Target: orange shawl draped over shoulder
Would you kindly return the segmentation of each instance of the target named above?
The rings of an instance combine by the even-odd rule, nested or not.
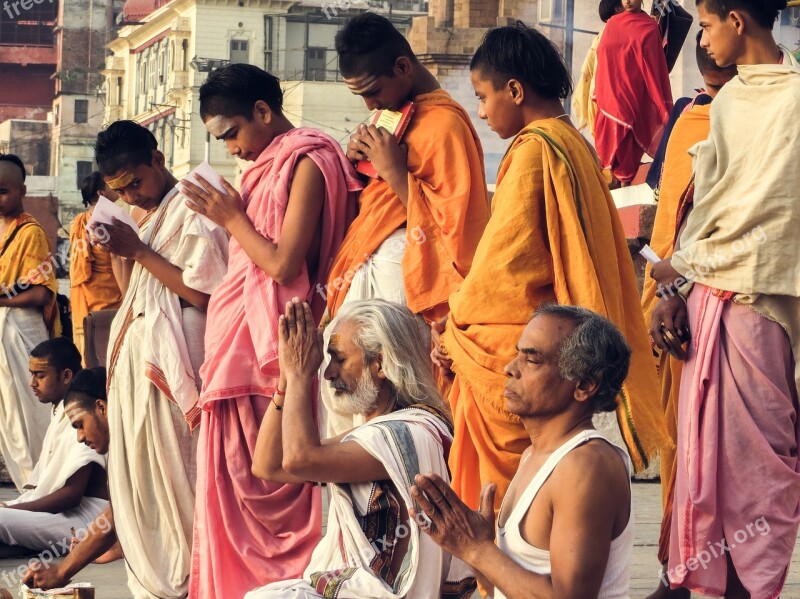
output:
[[[449,295],[462,281],[471,266],[474,254],[489,217],[489,209],[480,141],[465,110],[442,89],[413,98],[416,109],[402,142],[408,146],[408,207],[404,205],[384,180],[372,180],[360,195],[358,216],[350,226],[330,273],[328,291],[328,311],[333,318],[344,300],[354,274],[390,235],[405,225],[408,231],[402,266],[408,308],[431,318],[440,315]]]
[[[122,299],[121,293],[113,274],[111,263],[111,253],[99,246],[92,246],[89,241],[86,225],[91,217],[90,212],[86,211],[78,215],[72,225],[70,232],[70,277],[71,295],[70,300],[74,331],[79,332],[83,330],[83,321],[89,312],[118,307]]]
[[[457,292],[450,297],[450,317],[443,341],[452,359],[456,378],[454,386],[464,385],[481,405],[473,413],[475,418],[488,409],[516,418],[505,412],[503,395],[506,379],[503,367],[515,356],[515,346],[534,309],[545,300],[585,307],[609,318],[622,332],[633,350],[630,373],[621,394],[617,412],[620,428],[637,471],[647,467],[648,461],[668,442],[656,390],[657,380],[641,310],[633,266],[619,216],[595,158],[585,139],[571,126],[556,118],[533,122],[516,136],[500,166],[492,216],[476,254],[472,270]]]
[[[658,203],[650,245],[661,258],[666,259],[672,256],[677,232],[680,225],[678,218],[681,200],[691,181],[693,172],[693,161],[688,149],[708,138],[710,130],[710,104],[701,106],[694,106],[683,113],[676,122],[669,139],[665,156]],[[667,430],[673,442],[677,443],[678,400],[683,366],[681,362],[663,351],[657,360],[660,382],[661,406],[665,414]],[[667,562],[672,518],[672,491],[674,487],[675,461],[675,447],[668,447],[661,453],[662,500],[664,507],[664,515],[659,543],[659,561]],[[650,323],[654,309],[658,301],[656,294],[657,283],[649,276],[652,268],[649,264],[646,269],[642,299],[642,308],[646,324]]]
[[[17,230],[15,237],[7,247],[0,260],[0,293],[13,294],[12,288],[22,291],[33,285],[43,285],[52,292],[52,298],[43,310],[43,317],[51,337],[59,336],[61,329],[56,300],[58,286],[55,270],[56,266],[49,241],[43,228],[31,215],[23,212],[10,225],[0,240],[0,250],[4,247],[12,234]]]

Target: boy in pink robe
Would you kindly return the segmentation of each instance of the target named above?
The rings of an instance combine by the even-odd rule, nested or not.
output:
[[[321,132],[306,128],[294,128],[282,113],[282,94],[277,78],[252,65],[234,64],[214,72],[200,89],[200,113],[210,133],[226,143],[231,154],[255,162],[243,175],[241,196],[225,181],[226,194],[201,181],[201,187],[184,181],[193,209],[226,229],[231,237],[228,273],[210,300],[205,344],[206,358],[200,372],[203,381],[193,553],[189,597],[196,599],[241,599],[248,590],[274,581],[300,576],[321,536],[321,508],[319,490],[310,484],[273,484],[258,479],[251,474],[255,444],[261,422],[274,394],[283,394],[279,387],[277,324],[280,306],[293,297],[303,297],[313,302],[318,322],[324,309],[324,301],[313,289],[326,281],[331,262],[343,238],[360,184],[336,141]]]
[[[651,332],[657,345],[685,362],[680,386],[675,488],[668,569],[661,580],[670,582],[674,591],[657,597],[689,597],[689,591],[728,598],[773,599],[781,595],[800,525],[800,410],[798,406],[800,339],[800,264],[795,240],[800,222],[800,172],[795,165],[800,148],[800,67],[790,53],[776,44],[771,29],[787,0],[697,0],[703,34],[701,44],[720,67],[738,65],[738,76],[724,87],[711,105],[711,136],[692,149],[695,171],[692,206],[673,256],[652,268],[662,299],[652,315]],[[753,123],[743,135],[743,123]]]

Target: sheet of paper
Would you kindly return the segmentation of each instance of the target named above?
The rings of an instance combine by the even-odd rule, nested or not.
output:
[[[651,264],[655,264],[661,261],[661,259],[655,251],[647,244],[646,244],[639,252],[645,260]]]
[[[225,189],[222,183],[222,178],[207,161],[204,161],[183,178],[203,188],[196,176],[197,174],[204,179],[216,189],[221,192],[226,193]],[[214,230],[219,226],[205,216],[200,215],[210,230]],[[184,187],[180,181],[177,186],[178,191],[185,196]],[[186,196],[187,201],[192,201]]]
[[[95,206],[91,217],[86,226],[90,229],[93,225],[112,224],[115,217],[120,221],[128,225],[138,234],[139,228],[128,211],[103,196],[100,196]]]

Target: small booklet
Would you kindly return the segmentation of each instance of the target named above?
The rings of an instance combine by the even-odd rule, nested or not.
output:
[[[398,111],[380,110],[376,112],[372,119],[370,124],[380,128],[381,126],[394,136],[396,140],[400,141],[408,126],[415,110],[414,102],[408,101]],[[370,161],[366,160],[362,160],[357,163],[356,168],[357,171],[371,178],[381,179]]]
[[[91,583],[74,583],[62,588],[56,588],[48,590],[34,589],[30,588],[23,582],[20,586],[20,597],[27,599],[44,598],[42,597],[72,599],[78,596],[75,592],[76,589],[94,589]]]
[[[139,230],[138,226],[127,210],[119,206],[107,198],[101,195],[98,200],[95,206],[91,217],[86,226],[90,231],[93,226],[108,225],[113,225],[113,219],[115,218],[128,225],[138,234]]]
[[[223,193],[227,193],[222,183],[222,178],[207,161],[204,161],[183,178],[196,185],[203,188],[196,176],[198,175],[207,181],[215,189]],[[185,194],[184,187],[180,181],[176,186],[179,192],[184,196],[186,200],[193,204],[192,200]],[[201,216],[211,231],[219,226],[205,216]]]

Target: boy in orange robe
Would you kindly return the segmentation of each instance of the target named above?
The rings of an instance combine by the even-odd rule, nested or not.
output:
[[[454,377],[449,399],[453,412],[455,433],[449,461],[453,488],[461,500],[476,510],[483,483],[497,483],[497,508],[531,439],[519,420],[504,410],[505,366],[515,354],[515,344],[535,308],[548,301],[581,306],[605,315],[623,332],[633,351],[631,371],[621,394],[617,414],[621,431],[636,468],[643,469],[667,439],[656,391],[656,371],[651,359],[632,263],[621,223],[596,159],[589,146],[564,113],[562,103],[572,89],[562,58],[550,41],[533,29],[512,26],[491,30],[471,61],[472,82],[480,102],[479,115],[503,138],[514,138],[500,167],[491,218],[464,283],[449,297],[450,317],[434,325],[434,337],[438,342],[434,357],[444,376]]]

